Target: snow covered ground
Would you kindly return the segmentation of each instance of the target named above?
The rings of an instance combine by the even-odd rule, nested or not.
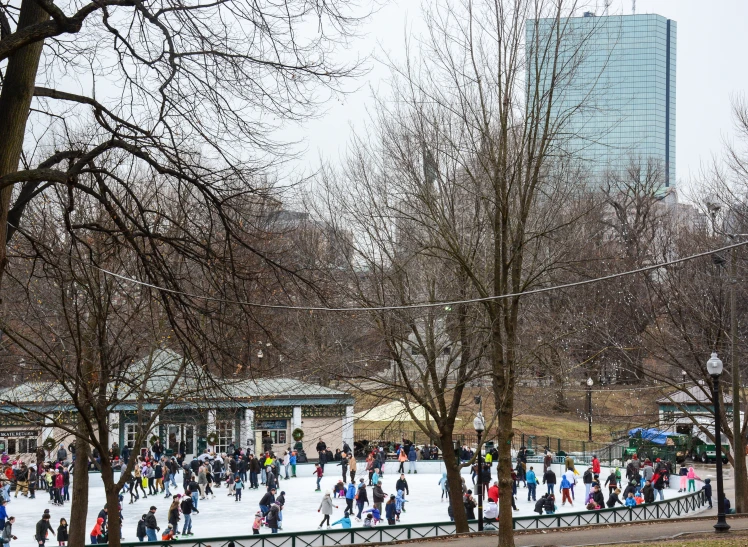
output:
[[[217,488],[215,499],[199,500],[199,514],[193,516],[193,532],[196,538],[251,534],[252,517],[258,509],[258,503],[264,492],[262,485],[260,490],[244,490],[242,501],[235,502],[233,497],[228,497],[226,488]],[[313,466],[301,465],[297,468],[298,478],[281,481],[279,489],[286,492],[286,504],[283,514],[283,532],[315,530],[323,517],[317,511],[325,490],[331,490],[340,476],[340,468],[328,464],[321,484],[322,492],[315,492],[315,480],[312,474]],[[406,511],[401,516],[401,524],[443,521],[449,520],[446,500],[440,501],[441,490],[437,483],[442,473],[421,473],[406,475],[410,490]],[[34,501],[20,496],[7,506],[8,515],[17,517],[13,532],[20,540],[13,545],[33,545],[34,526],[46,508],[50,509],[52,526],[56,529],[61,518],[70,519],[70,502],[64,508],[50,505],[46,491],[39,491]],[[135,534],[137,520],[154,504],[157,508],[157,520],[163,531],[167,524],[167,510],[171,500],[161,494],[129,504],[129,495],[125,495],[123,534],[126,541],[137,541]],[[86,536],[93,527],[98,514],[105,502],[104,488],[98,475],[92,475]],[[533,515],[534,502],[527,502],[527,490],[520,487],[517,497],[518,510],[514,516]],[[393,463],[383,478],[383,489],[387,494],[395,493],[394,487],[399,475],[392,472],[398,464]],[[578,501],[571,507],[559,507],[559,512],[583,511],[580,498],[585,494],[580,478],[576,493]],[[334,510],[332,521],[341,518],[346,504],[344,500],[334,500],[338,508]],[[664,492],[667,499],[677,496],[677,489]],[[182,493],[180,473],[176,481],[181,486],[171,493]],[[473,485],[468,471],[464,469],[468,486]],[[542,483],[538,488],[538,498],[546,490]],[[602,477],[608,476],[604,468]]]

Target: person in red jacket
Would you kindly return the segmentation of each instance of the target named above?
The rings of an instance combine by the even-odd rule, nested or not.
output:
[[[58,467],[55,471],[55,474],[53,478],[54,498],[54,505],[63,505],[62,493],[64,486],[64,478]]]
[[[499,492],[498,483],[494,482],[492,486],[488,489],[488,499],[498,503],[499,496]]]
[[[595,474],[599,475],[601,472],[601,465],[599,460],[596,455],[593,455],[592,462],[592,468],[593,474]]]
[[[104,522],[102,518],[98,518],[97,523],[91,531],[90,536],[91,544],[98,544],[98,539],[102,534],[102,526]]]

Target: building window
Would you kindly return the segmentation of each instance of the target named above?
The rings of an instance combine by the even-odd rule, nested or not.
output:
[[[234,422],[230,421],[218,421],[216,424],[216,432],[218,439],[216,446],[216,452],[220,453],[228,451],[228,447],[231,443],[233,439],[233,426]]]
[[[138,423],[126,423],[124,431],[124,444],[129,447],[127,448],[134,449],[138,431]],[[148,443],[148,435],[144,435],[143,441],[141,447],[147,447]]]
[[[670,423],[675,421],[675,416],[674,412],[670,411],[665,411],[663,414],[663,421],[666,423]]]

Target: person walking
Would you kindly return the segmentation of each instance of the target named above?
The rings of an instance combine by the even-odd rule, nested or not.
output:
[[[330,521],[330,517],[333,511],[333,507],[338,508],[338,506],[334,506],[333,503],[330,492],[326,491],[318,509],[318,514],[320,511],[323,515],[323,518],[319,525],[318,529],[322,529],[323,525],[327,522],[327,527],[329,530],[331,526]]]

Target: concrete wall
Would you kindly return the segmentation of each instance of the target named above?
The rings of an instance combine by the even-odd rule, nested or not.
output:
[[[336,449],[342,448],[343,424],[344,417],[324,418],[314,418],[306,417],[302,419],[301,428],[304,432],[304,436],[303,443],[305,452],[309,458],[318,458],[315,449],[316,445],[321,437],[329,449],[334,453]]]

